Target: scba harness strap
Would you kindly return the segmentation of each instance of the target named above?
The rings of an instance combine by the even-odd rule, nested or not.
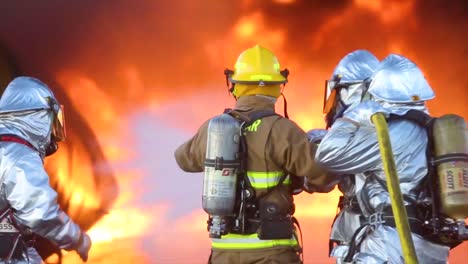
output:
[[[457,153],[444,155],[434,158],[433,147],[434,147],[433,136],[433,126],[436,119],[422,111],[415,110],[411,110],[403,115],[399,115],[391,114],[387,121],[398,120],[404,120],[412,122],[424,128],[427,134],[428,142],[426,152],[428,173],[421,190],[432,201],[430,205],[424,205],[422,201],[411,202],[411,205],[405,207],[407,212],[411,232],[419,235],[432,242],[454,248],[462,242],[449,236],[444,236],[441,232],[444,228],[443,218],[439,210],[440,207],[437,190],[439,187],[434,177],[437,177],[436,166],[442,162],[468,161],[468,155],[461,153]],[[383,224],[395,228],[395,223],[393,214],[390,208],[384,211],[376,213],[369,217],[361,217],[361,226],[354,234],[351,240],[350,247],[344,261],[351,261],[353,256],[358,250],[363,239],[361,236],[360,242],[356,240],[366,227],[377,224]],[[385,182],[377,177],[368,177],[366,181],[374,178],[384,189],[388,191],[387,187]],[[364,197],[363,200],[368,200],[368,197]],[[411,201],[409,198],[405,200]]]
[[[8,207],[0,212],[0,260],[2,260],[6,263],[13,259],[22,259],[22,253],[25,252],[25,248],[30,245],[35,241],[33,240],[26,240],[23,234],[21,233],[13,215],[13,209]]]
[[[7,142],[13,142],[21,144],[26,146],[36,151],[38,150],[32,145],[32,144],[27,141],[16,135],[10,134],[4,134],[0,135],[0,141]]]
[[[260,119],[271,116],[280,116],[272,110],[260,110],[247,113],[239,110],[227,108],[223,113],[230,115],[240,122],[241,124],[240,147],[238,155],[240,160],[240,173],[242,176],[241,180],[245,180],[247,185],[248,186],[244,186],[253,190],[252,184],[247,176],[247,158],[248,148],[247,143],[245,137],[246,129],[251,126],[254,122]]]
[[[262,249],[281,245],[286,246],[293,247],[302,258],[302,233],[298,221],[292,216],[294,209],[294,205],[291,200],[290,208],[292,211],[277,218],[275,214],[271,219],[263,219],[260,209],[264,207],[268,208],[269,203],[260,204],[260,199],[262,199],[276,190],[287,190],[279,187],[289,182],[288,174],[284,173],[279,174],[266,172],[261,174],[273,181],[263,186],[262,186],[252,178],[252,183],[250,177],[255,177],[252,173],[247,170],[248,147],[247,145],[246,134],[257,131],[260,119],[271,116],[280,116],[272,110],[265,110],[249,112],[235,109],[227,109],[223,112],[232,116],[240,123],[239,148],[237,155],[237,159],[240,163],[239,173],[237,173],[236,202],[234,213],[233,215],[225,218],[224,224],[227,226],[225,236],[218,240],[212,242],[212,247],[218,249]],[[263,189],[266,188],[266,192],[260,195],[255,192],[257,188]],[[294,225],[299,229],[300,236],[295,232]],[[211,217],[208,224],[210,229],[211,223]]]
[[[431,206],[418,205],[425,215],[422,227],[423,232],[422,236],[427,239],[435,243],[445,245],[454,248],[463,242],[457,238],[456,234],[451,234],[450,231],[444,233],[443,230],[451,230],[451,229],[444,220],[446,217],[441,214],[440,209],[441,207],[438,189],[440,188],[439,181],[436,180],[438,176],[437,171],[437,166],[443,163],[450,162],[468,162],[468,155],[464,153],[453,153],[435,156],[435,150],[434,133],[433,131],[435,122],[437,118],[431,116],[422,111],[414,110],[410,110],[404,115],[390,115],[389,120],[407,120],[417,124],[425,129],[427,134],[428,142],[426,151],[428,172],[422,190],[432,201]]]
[[[392,207],[387,207],[386,209],[380,212],[377,212],[367,217],[361,215],[360,218],[361,225],[354,233],[350,243],[348,252],[343,261],[346,262],[351,262],[355,253],[359,252],[359,248],[366,236],[362,236],[363,232],[367,232],[367,228],[381,224],[392,227],[392,228],[396,228],[395,218],[392,211]],[[414,206],[405,206],[408,217],[411,232],[422,236],[424,235],[423,222],[417,211]]]
[[[245,137],[246,130],[258,120],[266,117],[279,115],[272,110],[261,110],[248,113],[233,109],[227,109],[223,112],[232,116],[238,120],[241,124],[240,146],[239,155],[240,161],[239,186],[239,190],[238,213],[232,225],[231,233],[244,234],[252,234],[257,232],[260,239],[270,240],[271,239],[288,239],[292,237],[292,233],[294,221],[292,216],[288,215],[267,215],[268,209],[263,207],[271,206],[275,205],[263,203],[265,197],[267,197],[282,186],[288,175],[283,173],[276,185],[260,196],[256,195],[255,190],[247,174],[247,158],[248,148]]]

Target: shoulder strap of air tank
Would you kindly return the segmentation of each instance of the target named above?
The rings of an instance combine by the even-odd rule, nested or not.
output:
[[[438,212],[437,208],[439,208],[438,199],[436,199],[437,192],[438,186],[436,185],[436,181],[434,181],[434,177],[436,177],[436,169],[434,165],[433,159],[434,155],[433,149],[434,145],[433,138],[433,128],[434,122],[437,118],[431,116],[422,111],[414,110],[409,110],[405,115],[401,116],[391,114],[389,120],[395,120],[402,119],[411,121],[425,128],[427,135],[428,141],[426,150],[427,164],[427,176],[424,180],[421,191],[424,192],[432,198],[431,209],[432,218],[433,222],[433,231],[436,232],[435,222],[438,217]]]
[[[259,110],[257,111],[256,111],[249,113],[249,117],[251,121],[252,122],[256,120],[264,118],[270,116],[280,116],[273,110]]]
[[[10,247],[7,252],[3,252],[0,258],[4,261],[6,261],[1,263],[10,263],[11,259],[18,257],[18,247],[24,246],[25,241],[23,235],[19,230],[20,230],[16,221],[13,215],[13,209],[9,206],[8,206],[0,211],[0,223],[6,220],[8,224],[12,225],[15,230],[11,230],[14,231],[10,233],[12,236],[12,243],[7,245],[3,244],[3,247]],[[26,251],[27,263],[29,263],[29,256]],[[19,250],[21,253],[22,251],[20,248]]]
[[[428,140],[427,150],[428,168],[429,169],[428,174],[431,174],[434,165],[432,160],[433,154],[433,127],[434,121],[438,118],[432,117],[423,111],[415,110],[410,110],[404,115],[399,115],[391,114],[388,120],[407,120],[415,123],[419,125],[425,129],[427,134]]]
[[[36,151],[38,151],[32,144],[20,137],[16,135],[12,134],[4,134],[0,135],[0,141],[13,142],[21,144],[26,146]]]
[[[270,116],[280,116],[273,110],[261,110],[255,111],[248,113],[233,109],[228,108],[224,110],[224,114],[228,114],[234,117],[240,121],[244,122],[244,127],[248,126],[253,122],[259,119]]]
[[[436,118],[432,117],[426,113],[422,111],[416,110],[409,110],[406,114],[400,115],[390,114],[389,121],[394,120],[407,120],[415,123],[419,125],[425,129],[427,134],[428,139],[428,143],[426,151],[426,155],[428,160],[428,175],[431,175],[434,171],[432,158],[433,156],[433,125]]]
[[[243,188],[252,188],[246,172],[247,164],[247,156],[248,146],[247,146],[244,133],[241,131],[239,139],[239,149],[238,156],[241,162],[240,171],[239,176],[246,185],[247,186],[243,186]],[[226,108],[223,113],[223,114],[227,114],[232,116],[238,120],[241,124],[241,129],[242,129],[247,126],[246,125],[246,121],[250,121],[248,115],[239,111],[230,108]]]
[[[270,116],[280,116],[273,110],[261,110],[255,111],[248,113],[240,111],[234,109],[226,108],[223,113],[228,114],[234,117],[241,122],[243,122],[242,129],[246,128],[255,121],[262,118]],[[248,147],[246,142],[244,133],[241,133],[240,142],[240,151],[239,153],[241,157],[241,171],[246,172],[247,155]],[[245,180],[249,188],[253,189],[249,179],[245,176]],[[278,185],[282,184],[286,178],[287,175],[283,175]]]
[[[406,114],[402,115],[390,114],[390,116],[388,119],[389,121],[394,120],[407,120],[415,123],[421,126],[426,128],[426,129],[430,127],[432,122],[434,118],[422,111],[416,110],[409,110]]]
[[[426,130],[428,141],[426,152],[428,171],[426,181],[424,185],[423,189],[433,189],[431,184],[433,175],[435,171],[434,170],[432,159],[433,155],[433,144],[432,129],[435,118],[422,111],[418,110],[410,110],[403,115],[390,114],[390,115],[387,119],[388,121],[397,120],[406,120],[414,123],[422,127]],[[369,177],[375,179],[387,192],[388,188],[386,182],[381,179],[377,177]],[[433,198],[434,190],[428,190],[431,194]]]

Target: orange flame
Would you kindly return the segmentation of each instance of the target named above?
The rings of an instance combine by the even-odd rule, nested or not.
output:
[[[121,140],[127,136],[128,128],[125,117],[121,116],[112,98],[102,92],[93,80],[70,72],[63,72],[57,78],[67,90],[69,96],[75,108],[80,109],[80,113],[97,134],[99,143],[103,148],[105,157],[110,164],[128,161],[132,156],[132,149]],[[143,209],[135,206],[138,187],[133,183],[138,179],[139,171],[133,171],[117,170],[115,174],[120,191],[117,201],[109,211],[89,232],[93,242],[93,252],[99,256],[103,255],[109,243],[121,240],[130,241],[134,238],[141,237],[150,226],[150,214]],[[92,186],[92,178],[86,177],[81,177],[72,182],[68,181],[66,185],[61,184],[61,187],[70,189],[64,193],[70,193],[70,215],[74,216],[74,210],[82,208],[99,210],[99,196],[89,195],[100,191],[90,192],[82,186]],[[85,161],[86,156],[80,154],[80,148],[74,146],[73,150],[78,151],[70,163],[62,159],[66,156],[59,155],[54,159],[49,160],[48,166],[56,166],[57,177],[63,180],[68,179],[70,172],[79,175],[94,175],[90,170],[91,161]],[[140,81],[137,74],[130,68],[125,72],[129,80],[129,84],[133,88],[141,88]],[[75,253],[65,253],[65,263],[81,263]],[[126,242],[126,251],[135,251],[138,245]],[[163,209],[151,210],[154,213]],[[64,144],[64,148],[66,152],[68,146]],[[87,97],[92,94],[92,97]]]
[[[281,4],[291,4],[295,2],[295,0],[274,0],[274,2]]]
[[[222,68],[233,66],[224,64],[227,62],[234,62],[240,50],[257,44],[271,48],[276,47],[276,50],[281,50],[285,40],[285,33],[284,29],[272,29],[267,27],[264,16],[261,12],[257,11],[243,16],[237,20],[232,29],[227,32],[227,34],[213,41],[206,43],[204,49],[208,56],[212,65]],[[239,49],[234,49],[231,47],[242,47]],[[231,43],[231,45],[226,45],[223,43]]]
[[[403,18],[410,18],[410,15],[413,10],[415,4],[414,0],[406,1],[394,1],[372,0],[354,0],[354,3],[357,8],[367,9],[368,10],[375,13],[380,19],[386,25],[400,21]]]

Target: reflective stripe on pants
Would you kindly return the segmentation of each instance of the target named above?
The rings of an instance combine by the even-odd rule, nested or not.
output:
[[[221,237],[221,239],[212,239],[212,248],[217,249],[258,249],[269,248],[277,246],[298,246],[298,243],[294,236],[290,239],[265,240],[259,240],[257,233],[248,235],[234,234],[228,234]]]

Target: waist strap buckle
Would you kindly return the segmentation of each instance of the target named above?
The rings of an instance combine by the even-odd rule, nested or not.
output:
[[[385,222],[383,215],[384,216],[383,212],[377,212],[367,217],[367,222],[366,224],[370,225],[374,225],[374,226],[382,224],[386,223]]]

